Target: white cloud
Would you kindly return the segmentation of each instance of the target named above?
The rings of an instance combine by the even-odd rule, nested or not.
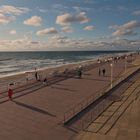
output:
[[[85,23],[89,22],[90,20],[86,15],[86,13],[84,12],[82,12],[78,14],[71,14],[67,13],[59,16],[57,16],[56,23],[62,25],[69,25],[74,22]]]
[[[63,27],[60,29],[64,32],[68,33],[72,33],[73,31],[72,27],[66,26],[64,27]]]
[[[86,26],[84,29],[84,30],[91,31],[94,29],[94,26]]]
[[[138,11],[134,11],[132,14],[136,16],[140,16],[140,10],[136,10]]]
[[[118,39],[110,39],[105,41],[99,40],[100,41],[96,40],[80,39],[72,39],[65,36],[55,35],[57,36],[51,36],[45,41],[38,41],[32,40],[32,38],[28,36],[23,36],[25,37],[14,40],[0,40],[0,50],[14,51],[18,51],[41,50],[109,50],[122,50],[126,49],[131,50],[139,49],[140,47],[140,40],[136,40]]]
[[[30,10],[27,8],[20,7],[16,7],[8,5],[4,5],[0,7],[0,23],[1,25],[5,25],[15,20],[16,20],[16,16],[18,16],[22,14],[27,12],[28,11]]]
[[[112,29],[116,30],[120,27],[117,25],[112,25],[108,27],[110,28],[108,29]]]
[[[119,36],[130,35],[137,35],[137,33],[132,30],[128,29],[122,29],[120,30],[121,29],[118,30],[112,33],[114,34],[111,35],[115,36]]]
[[[120,28],[131,29],[135,28],[140,27],[140,22],[135,20],[133,20],[119,27]]]
[[[57,34],[59,32],[53,27],[49,28],[48,28],[38,31],[36,34],[39,36],[43,36],[49,34]]]
[[[0,13],[5,14],[18,15],[20,15],[29,11],[29,9],[28,8],[20,7],[16,7],[9,5],[4,5],[0,7]]]
[[[133,20],[120,26],[116,25],[111,26],[108,28],[112,29],[116,29],[116,31],[111,34],[114,36],[119,36],[132,35],[136,35],[137,33],[133,31],[133,29],[138,28],[140,27],[140,22],[135,20]]]
[[[0,23],[1,25],[5,25],[15,20],[15,17],[13,16],[5,16],[5,15],[0,13]]]
[[[32,16],[32,17],[24,21],[24,24],[32,26],[41,26],[42,20],[42,18],[38,16]]]
[[[13,35],[17,34],[16,30],[13,30],[9,31],[9,34]]]

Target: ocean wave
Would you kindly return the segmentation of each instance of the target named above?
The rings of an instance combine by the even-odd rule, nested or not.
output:
[[[0,69],[0,74],[4,74],[2,75],[12,73],[14,72],[17,72],[19,70],[17,69],[6,69],[4,70],[3,68],[1,71]]]
[[[0,61],[8,61],[14,59],[12,58],[0,58]]]
[[[24,53],[19,53],[15,52],[11,53],[0,53],[1,54],[0,63],[0,73],[3,77],[4,74],[5,76],[10,75],[16,73],[21,73],[27,71],[31,71],[35,69],[35,68],[40,69],[44,69],[54,67],[56,67],[73,63],[77,63],[82,62],[88,60],[93,60],[99,58],[97,57],[102,57],[112,55],[116,55],[114,54],[116,53],[109,52],[111,53],[105,52],[94,52],[88,51],[90,52],[40,52],[28,53],[30,52]],[[123,53],[117,52],[116,54],[122,54]]]

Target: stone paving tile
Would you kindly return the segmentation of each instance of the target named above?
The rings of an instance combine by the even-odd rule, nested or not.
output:
[[[102,123],[93,123],[93,124],[89,126],[87,130],[93,132],[97,132],[102,125]]]
[[[113,128],[115,129],[111,129],[109,134],[107,135],[111,136],[115,138],[116,137],[118,132],[118,128]]]
[[[107,111],[103,112],[102,116],[110,116],[115,112],[111,111]]]
[[[126,136],[123,136],[119,135],[114,139],[117,140],[127,140]]]
[[[101,116],[99,117],[93,122],[97,123],[101,123],[105,122],[108,118],[108,116]]]
[[[113,127],[107,134],[107,135],[102,134],[107,128],[107,131],[110,126],[108,122],[99,133],[103,136],[101,139],[102,140],[134,140],[139,140],[140,138],[140,107],[139,109],[140,103],[140,98],[137,98],[127,109],[121,117],[116,123]],[[127,106],[133,97],[133,96],[120,108],[121,109],[114,114],[119,115]],[[111,111],[111,107],[110,106],[107,110],[107,114],[106,111],[102,114],[107,115],[113,113],[109,111]],[[92,138],[96,140],[98,138],[94,136],[98,134],[92,133]],[[89,125],[89,129],[91,127],[92,129],[92,123],[90,127]],[[80,139],[83,140],[87,140],[85,139]]]

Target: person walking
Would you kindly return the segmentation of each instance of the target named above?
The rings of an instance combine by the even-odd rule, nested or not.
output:
[[[78,71],[78,76],[81,80],[82,74],[82,70],[80,68]]]
[[[102,71],[103,75],[104,77],[106,72],[105,68],[104,67]]]
[[[38,74],[36,70],[35,74],[36,82],[38,79]]]
[[[37,82],[38,80],[38,74],[36,66],[35,68],[35,78]]]
[[[8,94],[9,100],[12,100],[13,91],[12,88],[9,88],[8,90]]]

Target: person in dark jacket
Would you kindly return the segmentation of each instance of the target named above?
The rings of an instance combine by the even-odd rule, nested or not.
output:
[[[105,68],[104,67],[102,71],[103,75],[104,77],[106,72]]]

